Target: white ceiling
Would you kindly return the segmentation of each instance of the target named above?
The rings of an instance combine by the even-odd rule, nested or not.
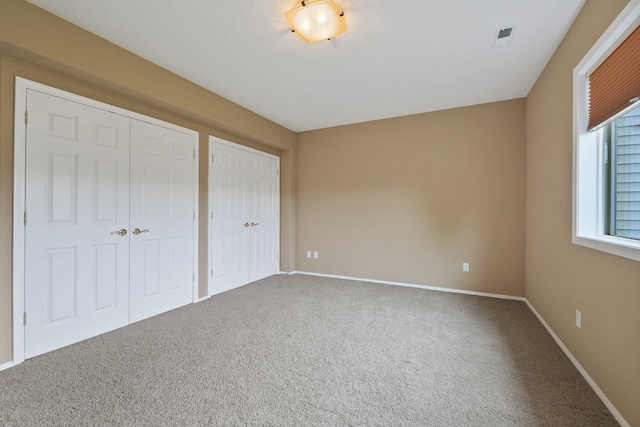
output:
[[[333,40],[307,44],[290,32],[282,13],[294,5],[294,0],[27,0],[61,17],[252,111],[296,132],[516,98],[526,96],[586,0],[338,0],[344,10],[350,30]],[[511,43],[504,48],[492,49],[497,29],[513,26]]]

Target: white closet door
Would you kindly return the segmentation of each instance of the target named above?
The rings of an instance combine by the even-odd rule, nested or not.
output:
[[[277,158],[242,149],[212,140],[211,147],[213,158],[210,171],[211,237],[212,294],[223,292],[278,273],[279,269],[278,255],[279,251],[279,179]]]
[[[26,209],[28,220],[25,231],[25,309],[27,316],[25,331],[25,357],[32,357],[126,325],[128,321],[129,246],[128,235],[113,234],[121,229],[128,230],[129,202],[129,119],[118,115],[28,89],[27,106],[29,117],[26,140]]]
[[[194,226],[194,184],[193,179],[195,138],[191,135],[133,119],[131,125],[131,214],[130,218],[131,238],[131,281],[130,285],[131,323],[193,302],[193,283],[195,279],[193,268]]]
[[[219,293],[241,286],[250,282],[250,243],[251,231],[250,208],[249,203],[250,199],[249,192],[251,188],[249,168],[250,164],[250,153],[218,143],[214,143],[212,149],[213,161],[210,172],[212,175],[210,193],[212,212],[211,224],[213,283],[212,295]]]
[[[251,199],[250,205],[251,211],[251,246],[250,269],[250,283],[276,274],[279,270],[278,250],[277,246],[278,238],[278,215],[279,205],[277,162],[274,158],[251,153],[250,160],[250,170],[252,174],[251,185],[252,189],[250,193]]]

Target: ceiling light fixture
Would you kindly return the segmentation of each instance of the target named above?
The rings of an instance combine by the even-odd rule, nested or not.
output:
[[[287,21],[292,31],[307,42],[314,42],[330,39],[346,31],[347,26],[342,9],[334,0],[303,0],[284,14]]]

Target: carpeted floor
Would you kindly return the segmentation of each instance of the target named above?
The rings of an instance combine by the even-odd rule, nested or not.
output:
[[[616,421],[523,302],[297,275],[273,277],[59,350],[34,358],[0,373],[0,426],[132,426],[247,425],[290,426],[329,425],[410,426],[615,426]]]

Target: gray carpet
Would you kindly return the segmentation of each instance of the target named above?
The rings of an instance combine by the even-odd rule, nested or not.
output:
[[[304,426],[312,425],[423,426],[606,426],[619,425],[525,304],[521,302],[297,275],[273,277],[80,343],[32,359],[0,373],[0,426],[143,426],[234,425]]]

